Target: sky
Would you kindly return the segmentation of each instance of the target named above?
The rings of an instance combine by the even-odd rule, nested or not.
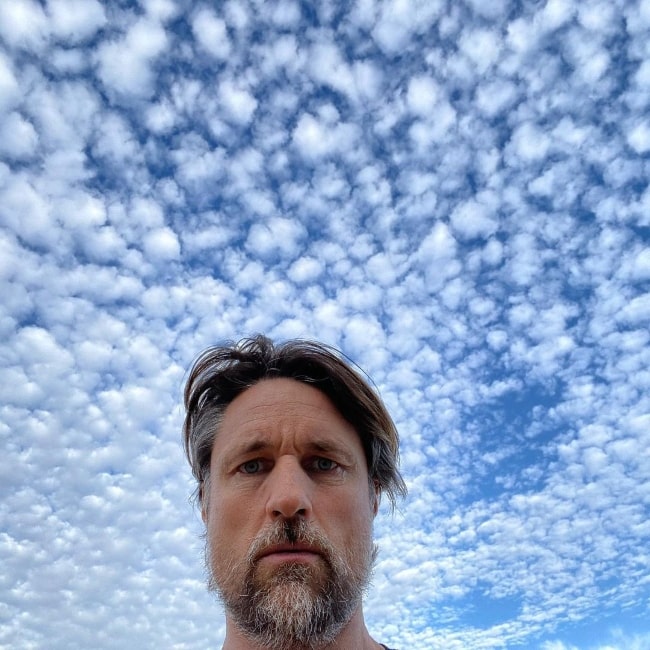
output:
[[[401,465],[410,493],[393,514],[384,502],[374,526],[380,553],[363,609],[375,639],[398,649],[649,650],[650,637],[650,0],[359,0],[351,2],[139,0],[3,0],[0,14],[0,649],[220,649],[225,627],[222,607],[205,589],[201,519],[190,499],[194,487],[181,445],[182,391],[191,362],[204,347],[262,332],[275,339],[313,338],[340,348],[369,374],[396,421],[401,438]]]

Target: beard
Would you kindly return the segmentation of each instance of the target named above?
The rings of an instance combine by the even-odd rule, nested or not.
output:
[[[325,536],[302,519],[280,521],[264,529],[253,541],[245,558],[222,568],[207,538],[206,557],[209,590],[217,593],[234,623],[252,641],[269,650],[291,650],[314,649],[329,644],[348,623],[359,606],[364,592],[368,585],[376,551],[369,536],[361,541],[357,550],[350,549],[346,555],[337,551]],[[261,567],[258,559],[265,549],[275,544],[305,544],[319,553],[318,559],[312,563],[287,562],[273,569]]]

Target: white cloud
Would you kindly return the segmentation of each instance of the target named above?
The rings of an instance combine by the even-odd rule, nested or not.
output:
[[[650,122],[646,121],[641,121],[631,127],[627,133],[627,143],[633,148],[636,153],[641,154],[647,153],[650,149]]]
[[[261,63],[261,68],[264,73],[269,74],[277,74],[278,70],[283,68],[292,71],[302,66],[304,62],[304,56],[303,51],[299,49],[298,41],[294,35],[290,34],[283,34],[262,50],[263,56]],[[294,97],[290,94],[286,96],[289,101],[293,101]]]
[[[317,82],[327,85],[348,95],[354,98],[355,85],[352,70],[341,54],[338,47],[333,43],[329,43],[317,42],[309,53],[309,67],[312,75]]]
[[[574,67],[574,75],[583,82],[592,84],[602,77],[610,65],[610,56],[608,51],[593,32],[588,39],[580,30],[575,28],[570,30],[566,40],[566,56],[568,60]]]
[[[495,80],[489,80],[479,85],[477,92],[477,104],[481,110],[491,117],[499,114],[505,109],[509,108],[515,100],[517,95],[517,88],[515,84],[508,80],[498,78]]]
[[[492,198],[492,200],[479,197],[478,199],[471,199],[464,202],[455,208],[450,217],[450,221],[453,229],[457,233],[464,239],[468,239],[480,237],[488,238],[496,232],[498,228],[497,215],[494,213],[497,208],[497,204]]]
[[[230,55],[231,49],[231,45],[225,21],[217,16],[211,9],[204,7],[197,11],[192,21],[192,30],[195,37],[203,49],[213,56],[218,59],[225,59]]]
[[[176,235],[169,227],[165,227],[148,232],[144,238],[144,250],[148,259],[157,262],[161,262],[176,259],[180,256],[180,245]]]
[[[477,30],[464,30],[460,42],[460,48],[473,63],[481,74],[485,73],[490,66],[496,63],[499,58],[502,48],[502,44],[499,36],[490,30],[482,29]]]
[[[650,81],[650,60],[646,60],[641,62],[634,76],[635,83],[639,86],[643,87],[647,86]]]
[[[10,61],[0,50],[0,110],[8,106],[15,105],[20,96],[19,86]]]
[[[80,192],[70,195],[58,201],[54,209],[56,216],[66,228],[89,231],[105,224],[107,216],[106,207],[104,201],[97,197],[84,192]]]
[[[523,18],[516,18],[507,25],[507,36],[506,43],[518,54],[523,54],[537,46],[539,35],[533,24]]]
[[[0,34],[10,46],[39,50],[45,45],[48,34],[47,19],[41,5],[33,0],[11,0],[13,1],[0,3]]]
[[[6,343],[0,366],[0,489],[0,545],[5,583],[17,585],[4,604],[0,635],[10,647],[221,647],[226,632],[223,613],[201,584],[201,520],[186,503],[192,486],[179,441],[182,383],[193,356],[206,345],[260,331],[279,337],[308,336],[339,346],[371,373],[397,422],[410,495],[393,521],[384,502],[375,525],[382,552],[364,610],[373,636],[391,647],[419,650],[523,646],[640,649],[648,642],[634,630],[648,607],[643,564],[650,528],[640,505],[648,502],[643,460],[649,443],[648,277],[647,100],[649,3],[567,2],[520,3],[405,0],[322,3],[307,12],[305,3],[183,3],[167,0],[120,3],[14,0],[0,3],[0,187],[0,334]],[[608,628],[602,613],[619,622],[621,635]],[[582,629],[591,629],[600,642],[584,640]]]
[[[38,143],[38,135],[33,125],[16,111],[5,117],[0,126],[0,155],[3,154],[11,159],[16,159],[29,158],[35,153]]]
[[[300,5],[293,0],[281,0],[275,7],[272,13],[272,19],[275,24],[284,28],[297,28],[301,15]]]
[[[634,298],[625,304],[620,313],[620,319],[624,322],[630,324],[640,324],[647,321],[650,317],[650,294],[645,293]]]
[[[536,125],[530,122],[526,122],[515,128],[510,142],[511,146],[510,150],[513,155],[521,158],[524,163],[527,163],[544,159],[548,152],[550,144],[548,136]]]
[[[645,248],[638,253],[635,257],[632,264],[632,278],[639,280],[644,280],[650,278],[650,248]]]
[[[490,239],[485,246],[482,253],[483,258],[488,265],[497,265],[503,260],[503,246],[497,239]]]
[[[257,223],[253,224],[249,231],[246,246],[251,252],[264,258],[277,253],[294,258],[298,252],[300,244],[305,235],[304,227],[299,223],[282,217],[275,217],[268,220],[265,224]]]
[[[503,16],[507,9],[507,4],[506,0],[496,0],[495,2],[485,3],[478,0],[469,0],[468,4],[472,7],[472,9],[482,16],[493,19]]]
[[[234,0],[230,0],[225,4],[224,11],[228,24],[231,25],[238,30],[243,31],[249,27],[251,20],[248,6],[242,4]]]
[[[359,61],[355,61],[352,66],[352,73],[356,89],[355,95],[362,99],[373,100],[377,100],[380,96],[384,81],[384,76],[380,68],[371,60],[363,60]]]
[[[72,43],[77,43],[91,37],[106,24],[107,20],[103,7],[97,0],[48,0],[46,10],[48,15],[50,28],[53,34]]]
[[[170,102],[161,102],[163,103],[153,104],[147,108],[146,115],[147,125],[151,131],[160,134],[167,133],[172,130],[178,119],[178,115]]]
[[[46,198],[27,180],[23,177],[18,176],[0,188],[0,213],[4,223],[17,235],[22,238],[30,245],[42,246],[51,241],[56,241],[56,230],[50,219],[50,207]]]
[[[243,86],[229,80],[225,80],[220,86],[219,91],[219,97],[222,105],[229,119],[239,124],[245,124],[250,122],[257,107],[258,103],[254,96]]]
[[[114,228],[107,226],[103,226],[94,230],[83,238],[82,245],[82,251],[94,262],[101,263],[115,262],[124,258],[126,251],[126,243]]]
[[[436,222],[430,232],[423,240],[419,248],[419,254],[425,258],[440,261],[449,260],[455,257],[457,247],[456,240],[450,232],[448,226],[441,222]]]
[[[322,113],[319,117],[309,114],[301,115],[293,132],[292,139],[302,156],[308,159],[316,160],[339,152],[354,146],[357,139],[357,130],[351,125],[343,123],[337,123]]]
[[[443,3],[437,1],[409,0],[391,0],[381,5],[376,23],[372,31],[373,37],[383,50],[391,54],[397,53],[408,46],[411,39],[416,35],[426,30],[441,12]]]
[[[321,262],[317,259],[313,257],[301,257],[293,263],[288,272],[289,277],[296,283],[301,284],[312,282],[320,276],[323,270]]]
[[[179,13],[179,8],[174,0],[142,0],[142,5],[144,8],[147,15],[155,21],[166,22],[177,16]]]
[[[66,49],[60,48],[52,51],[51,56],[51,63],[55,70],[60,74],[66,74],[81,73],[89,68],[90,64],[82,48],[78,48]]]
[[[569,3],[562,2],[562,0],[548,0],[538,15],[540,21],[546,29],[557,29],[566,24],[571,18],[575,12],[576,6]]]
[[[382,359],[385,361],[385,356],[382,352],[385,337],[385,333],[381,325],[377,319],[360,315],[352,315],[346,322],[344,329],[344,335],[346,346],[355,356],[359,363],[370,371],[371,367],[381,363]],[[369,348],[368,341],[373,341],[373,346]],[[373,359],[373,355],[378,355],[379,358]]]
[[[310,157],[319,157],[327,153],[329,149],[329,145],[325,130],[321,124],[314,116],[308,114],[301,117],[294,131],[293,138],[303,155]]]
[[[435,81],[429,77],[416,77],[409,81],[407,96],[407,103],[410,109],[415,113],[422,116],[426,116],[430,115],[439,99],[440,91]]]
[[[165,29],[157,22],[144,18],[140,18],[130,26],[122,38],[102,43],[98,49],[97,58],[99,68],[98,72],[101,80],[108,88],[122,94],[146,98],[150,97],[153,91],[154,73],[152,67],[155,61],[164,51],[168,41]]]
[[[452,106],[446,101],[442,101],[436,105],[426,119],[416,121],[410,129],[410,137],[419,149],[425,150],[435,145],[448,136],[451,128],[454,124],[456,120],[456,113]]]
[[[128,123],[121,115],[110,112],[106,112],[101,123],[98,128],[97,139],[95,146],[95,153],[106,158],[118,166],[137,157],[137,145],[135,137]]]

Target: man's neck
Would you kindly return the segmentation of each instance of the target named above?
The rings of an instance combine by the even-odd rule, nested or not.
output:
[[[357,650],[379,650],[383,647],[372,639],[365,625],[362,611],[359,607],[348,623],[334,640],[324,646],[313,646],[308,648],[301,646],[283,648],[283,650],[349,650],[353,648]],[[267,650],[267,646],[257,644],[246,636],[226,614],[226,638],[222,650]]]

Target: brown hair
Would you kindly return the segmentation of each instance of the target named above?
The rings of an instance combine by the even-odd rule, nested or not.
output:
[[[326,395],[345,419],[354,427],[360,437],[367,461],[370,482],[380,493],[386,493],[394,507],[397,495],[405,496],[407,489],[398,468],[399,440],[395,426],[385,406],[377,394],[369,385],[334,348],[317,342],[296,339],[277,345],[262,334],[253,338],[243,339],[237,343],[211,347],[202,352],[194,362],[183,393],[186,412],[183,428],[185,450],[194,476],[197,481],[198,499],[202,500],[204,484],[208,481],[212,447],[226,408],[241,393],[262,379],[281,377],[290,378],[312,385]]]

